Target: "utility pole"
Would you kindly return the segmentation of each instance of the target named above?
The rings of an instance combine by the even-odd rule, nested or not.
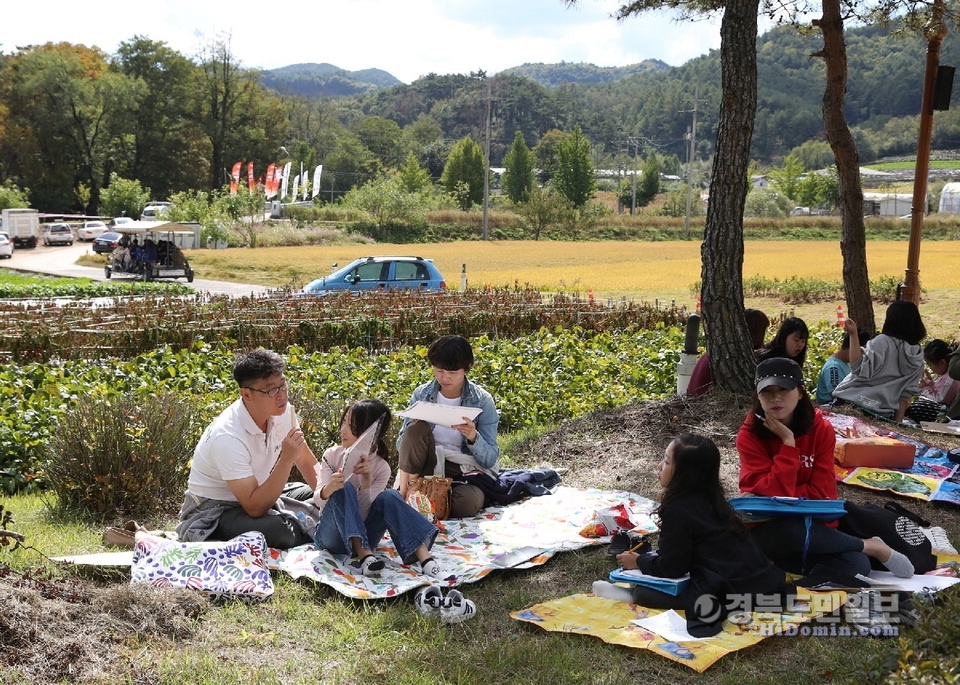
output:
[[[692,126],[688,131],[689,144],[688,151],[688,187],[685,217],[685,238],[690,240],[690,221],[692,205],[693,179],[693,162],[695,150],[696,126],[699,100],[698,97],[698,88],[695,88],[695,92],[692,110],[684,110],[684,112],[692,112]]]
[[[948,83],[938,88],[945,94],[945,102],[935,104],[938,85],[940,46],[947,33],[947,26],[944,20],[944,5],[942,0],[935,0],[932,14],[925,29],[928,45],[922,95],[911,219],[911,227],[904,281],[899,292],[899,298],[920,305],[919,258],[923,219],[926,209],[926,197],[929,171],[931,143],[934,109],[948,109],[954,69],[947,67]]]
[[[489,233],[488,224],[489,188],[490,164],[491,113],[492,107],[491,84],[487,79],[487,94],[486,98],[487,102],[485,142],[485,163],[484,186],[483,205],[482,238],[484,241],[488,240]]]
[[[637,186],[637,178],[639,170],[638,167],[639,161],[638,157],[639,153],[639,146],[641,142],[651,142],[638,136],[628,136],[625,140],[619,141],[612,141],[613,143],[631,145],[634,147],[634,158],[632,184],[632,192],[631,215],[636,214]],[[618,168],[618,180],[619,178],[619,166]]]

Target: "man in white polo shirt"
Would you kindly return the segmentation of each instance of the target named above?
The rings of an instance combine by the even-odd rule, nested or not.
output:
[[[273,351],[257,349],[236,357],[232,373],[239,387],[240,397],[218,416],[205,430],[195,450],[184,503],[180,511],[177,532],[182,541],[228,540],[244,532],[257,530],[263,533],[269,546],[284,549],[311,541],[312,527],[320,516],[309,501],[316,486],[315,466],[318,460],[306,442],[293,408],[288,402],[284,359]],[[295,464],[308,483],[287,483]]]

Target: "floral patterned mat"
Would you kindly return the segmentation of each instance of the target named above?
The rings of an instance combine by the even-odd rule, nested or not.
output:
[[[488,507],[471,519],[454,519],[443,522],[445,530],[437,538],[432,553],[445,574],[439,581],[420,574],[417,567],[402,565],[388,536],[375,551],[387,564],[378,577],[363,577],[349,556],[335,555],[309,544],[284,551],[272,549],[268,563],[271,570],[286,572],[295,578],[308,578],[328,586],[349,597],[368,599],[392,597],[434,582],[447,588],[478,581],[493,571],[502,568],[496,562],[497,557],[521,548],[534,547],[542,551],[528,560],[510,567],[520,569],[541,565],[558,552],[608,543],[609,537],[583,537],[579,532],[594,519],[596,510],[625,503],[632,509],[636,531],[644,534],[656,532],[657,528],[649,514],[656,506],[655,502],[630,492],[559,486],[553,494],[529,498],[518,503],[502,507]]]
[[[960,473],[957,465],[951,462],[944,451],[890,430],[869,424],[855,417],[824,412],[824,416],[833,426],[838,435],[877,436],[888,437],[911,444],[916,450],[913,469],[901,469],[866,467],[846,468],[838,464],[834,465],[836,479],[846,484],[876,490],[886,490],[902,496],[929,501],[941,501],[960,505]]]

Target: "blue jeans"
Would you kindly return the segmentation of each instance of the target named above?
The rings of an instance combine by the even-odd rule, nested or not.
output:
[[[334,493],[327,501],[314,534],[314,544],[335,554],[353,554],[351,538],[358,537],[362,548],[372,549],[389,529],[395,548],[405,564],[415,560],[415,552],[422,544],[431,547],[439,531],[418,512],[404,502],[398,491],[391,489],[384,490],[373,500],[366,522],[361,517],[356,490],[351,483],[347,483],[342,489]]]

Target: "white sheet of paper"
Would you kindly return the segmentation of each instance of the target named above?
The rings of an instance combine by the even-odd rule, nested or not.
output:
[[[376,438],[382,419],[382,417],[376,421],[361,434],[355,443],[345,450],[342,463],[343,465],[342,470],[345,477],[343,482],[348,482],[352,476],[354,469],[359,462],[361,456],[368,455],[375,452],[376,448],[375,444]]]
[[[699,641],[711,638],[697,638],[690,635],[686,629],[686,619],[671,609],[651,617],[631,620],[632,623],[658,635],[668,641],[676,642]]]
[[[916,593],[927,589],[938,591],[960,582],[960,578],[931,575],[915,575],[909,578],[899,578],[889,572],[873,570],[870,574],[868,580],[873,585],[879,585]]]
[[[481,408],[442,405],[423,401],[418,401],[404,411],[397,412],[397,415],[411,419],[422,420],[433,424],[450,427],[464,423],[463,417],[467,417],[472,421],[482,412]]]

